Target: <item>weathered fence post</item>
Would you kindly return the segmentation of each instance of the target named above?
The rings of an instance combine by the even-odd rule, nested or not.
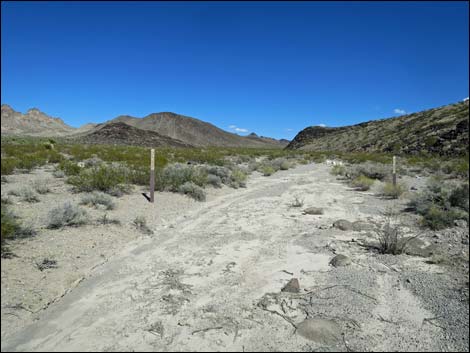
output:
[[[393,185],[395,188],[397,183],[396,166],[396,156],[393,156],[393,173],[392,175]]]
[[[154,201],[155,180],[155,150],[153,149],[151,149],[151,153],[150,170],[150,202],[153,203]]]

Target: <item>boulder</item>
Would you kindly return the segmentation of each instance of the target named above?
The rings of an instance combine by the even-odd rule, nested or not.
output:
[[[329,264],[335,267],[347,266],[351,264],[351,259],[348,257],[344,255],[340,254],[338,254],[330,260]]]
[[[353,224],[349,221],[343,219],[339,219],[341,220],[338,220],[333,223],[333,227],[337,228],[344,231],[351,230],[353,230]]]
[[[315,215],[321,215],[323,214],[323,210],[322,208],[314,207],[309,207],[303,211],[304,214]]]
[[[293,278],[280,290],[283,292],[295,293],[299,293],[300,289],[300,287],[299,282],[297,278]]]
[[[331,320],[324,319],[318,318],[311,318],[303,321],[297,327],[296,333],[303,337],[307,339],[323,345],[333,345],[339,342],[341,337],[341,329],[339,325],[335,322]]]

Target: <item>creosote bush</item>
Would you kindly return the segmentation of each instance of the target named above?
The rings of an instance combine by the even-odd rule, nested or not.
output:
[[[79,226],[88,223],[88,215],[85,210],[76,205],[72,204],[69,202],[65,202],[65,203],[53,209],[49,213],[48,218],[48,222],[47,227],[51,229],[61,228],[67,226]]]
[[[259,170],[263,175],[264,176],[270,176],[275,173],[275,169],[270,165],[267,165],[265,164],[260,166]]]
[[[246,187],[246,183],[247,175],[244,171],[239,168],[235,168],[231,173],[230,178],[230,186],[234,188],[245,187]]]
[[[407,189],[407,186],[403,183],[398,183],[395,185],[392,183],[387,182],[383,185],[382,189],[381,194],[386,197],[394,199],[397,199],[405,193]]]
[[[361,175],[352,180],[351,182],[351,186],[352,186],[358,190],[362,191],[366,191],[370,189],[370,187],[374,184],[374,180],[366,176],[362,175]]]

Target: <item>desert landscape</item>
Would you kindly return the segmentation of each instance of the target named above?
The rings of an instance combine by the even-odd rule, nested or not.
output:
[[[110,2],[6,2],[2,2],[1,206],[1,352],[119,351],[356,352],[469,352],[469,104],[468,93],[468,2],[406,3],[321,2],[210,3]]]

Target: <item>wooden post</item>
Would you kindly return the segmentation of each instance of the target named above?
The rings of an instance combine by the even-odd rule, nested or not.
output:
[[[396,156],[393,156],[393,172],[392,176],[393,180],[393,185],[395,188],[397,183],[396,166]]]
[[[151,153],[150,172],[150,202],[153,203],[154,201],[155,180],[155,150],[153,149],[151,149]]]

